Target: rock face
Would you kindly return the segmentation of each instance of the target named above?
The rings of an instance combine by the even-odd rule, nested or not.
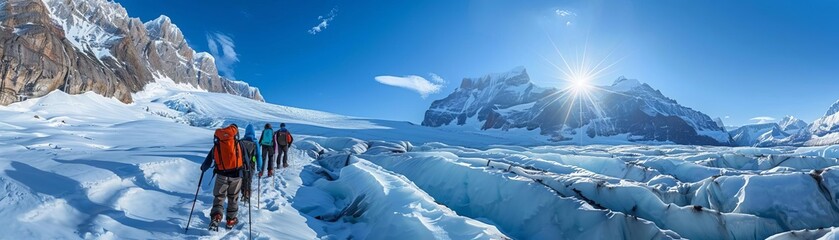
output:
[[[720,145],[730,145],[731,140],[727,133],[713,120],[705,114],[680,105],[675,101],[666,97],[656,90],[635,80],[620,78],[611,86],[596,87],[584,93],[573,90],[564,90],[541,88],[532,84],[524,68],[517,68],[509,72],[501,74],[492,74],[479,78],[467,78],[455,92],[443,99],[434,101],[425,113],[424,126],[437,127],[448,125],[473,125],[482,129],[505,129],[521,128],[532,130],[540,129],[540,134],[550,136],[554,141],[583,140],[597,142],[597,138],[617,138],[628,141],[653,142],[671,142],[681,144]]]
[[[205,53],[197,53],[188,46],[181,32],[166,15],[143,24],[138,18],[130,18],[124,8],[117,3],[99,0],[9,0],[0,3],[0,104],[6,105],[27,97],[39,97],[57,89],[72,94],[90,91],[109,97],[115,97],[124,102],[132,102],[131,93],[139,91],[148,83],[161,78],[169,78],[178,83],[190,84],[209,91],[234,94],[258,100],[263,100],[258,90],[242,82],[235,82],[219,76],[212,56]]]

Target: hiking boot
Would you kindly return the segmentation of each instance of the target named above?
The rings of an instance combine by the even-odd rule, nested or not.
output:
[[[232,229],[238,222],[238,218],[234,217],[235,218],[229,219],[227,220],[226,227],[228,229]]]
[[[219,225],[222,220],[222,218],[221,214],[216,214],[212,216],[212,219],[210,223],[209,228],[208,230],[213,231],[218,231],[218,229]]]
[[[272,177],[273,175],[273,171],[274,173],[273,169],[269,169],[267,177]]]
[[[290,166],[286,163],[283,163],[283,168],[287,168]]]

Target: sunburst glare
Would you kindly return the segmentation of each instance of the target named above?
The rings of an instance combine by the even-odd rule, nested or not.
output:
[[[586,132],[593,131],[595,136],[612,130],[613,126],[604,112],[599,100],[600,93],[607,92],[626,95],[622,93],[613,91],[607,88],[596,86],[594,83],[608,73],[622,58],[610,62],[611,51],[604,57],[592,64],[591,58],[588,54],[588,43],[584,44],[581,56],[577,50],[573,59],[567,58],[548,35],[556,54],[553,58],[542,56],[545,60],[559,72],[555,78],[561,82],[561,89],[553,94],[546,96],[547,100],[540,110],[540,114],[547,109],[559,109],[564,116],[562,129],[573,130],[580,145]],[[557,103],[562,104],[558,107],[550,107]],[[572,113],[577,115],[572,119]]]

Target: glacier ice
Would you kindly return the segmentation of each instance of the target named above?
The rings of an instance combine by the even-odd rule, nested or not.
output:
[[[260,179],[260,209],[252,211],[255,238],[304,239],[360,238],[515,239],[683,239],[798,239],[835,238],[839,221],[839,152],[838,146],[765,148],[668,145],[631,145],[543,146],[542,140],[526,136],[506,136],[452,129],[431,129],[403,123],[356,118],[279,106],[228,95],[198,91],[169,91],[168,82],[161,81],[160,89],[148,89],[141,102],[127,104],[91,93],[72,96],[58,92],[0,108],[0,188],[7,190],[0,198],[0,213],[13,219],[6,227],[15,239],[118,238],[195,238],[207,234],[199,230],[182,231],[199,175],[198,165],[211,145],[212,126],[231,123],[289,122],[297,138],[291,150],[292,168],[277,171],[275,178]],[[206,223],[211,197],[206,185],[201,187],[192,228]],[[210,238],[247,238],[247,230],[236,229]],[[52,231],[38,231],[47,226]]]

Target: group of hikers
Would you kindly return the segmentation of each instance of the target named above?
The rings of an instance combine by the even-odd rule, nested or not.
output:
[[[234,124],[215,130],[213,146],[201,166],[202,175],[214,165],[214,171],[215,181],[212,193],[214,194],[213,205],[210,214],[211,219],[210,230],[217,230],[223,216],[226,216],[226,225],[228,229],[233,228],[238,222],[238,203],[240,192],[244,202],[250,202],[252,177],[256,175],[261,179],[265,170],[263,166],[267,165],[267,177],[273,177],[275,169],[285,168],[289,167],[288,160],[288,151],[294,139],[291,134],[285,127],[285,123],[281,123],[279,129],[274,131],[270,123],[266,123],[258,140],[256,136],[253,124],[246,125],[244,137],[240,138],[238,125]],[[226,215],[223,215],[225,198],[227,199]],[[263,160],[268,163],[263,165]]]

